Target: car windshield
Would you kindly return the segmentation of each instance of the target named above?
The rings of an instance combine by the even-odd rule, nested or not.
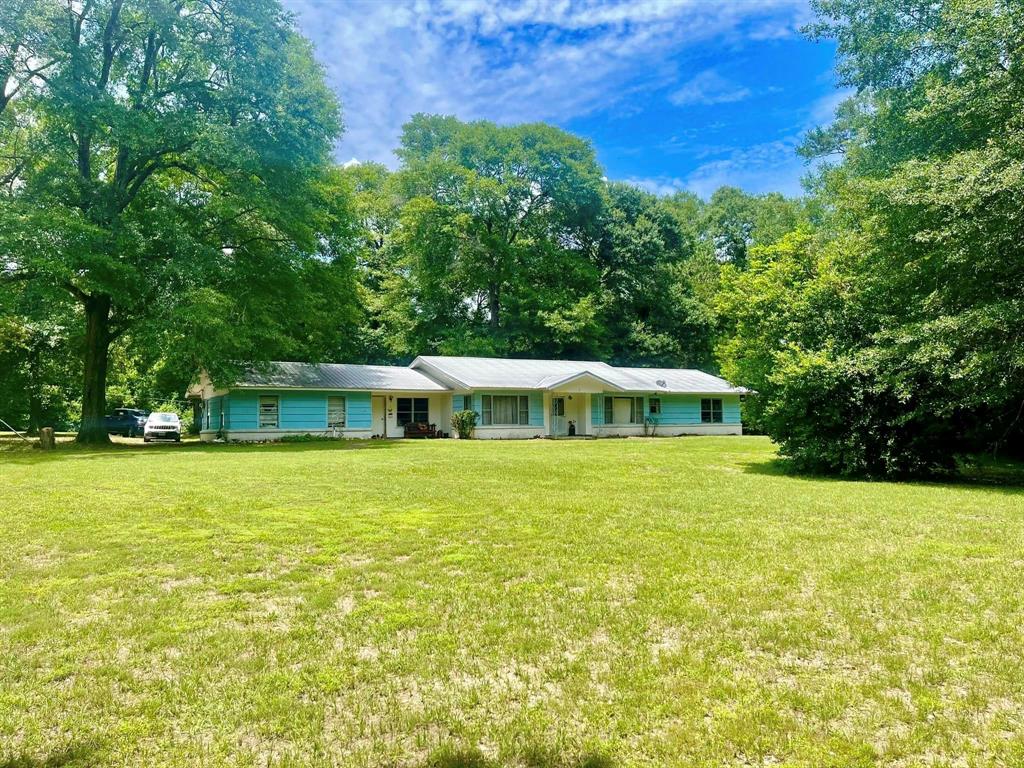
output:
[[[150,419],[154,421],[165,423],[169,423],[177,421],[178,419],[177,415],[172,413],[154,413],[156,414],[151,414]]]

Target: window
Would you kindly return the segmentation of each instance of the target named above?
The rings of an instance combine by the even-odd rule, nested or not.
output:
[[[552,415],[558,417],[564,417],[565,413],[565,400],[561,397],[556,397],[551,400],[552,408]]]
[[[608,425],[631,424],[639,424],[643,423],[644,410],[643,397],[615,397],[605,396],[604,401],[604,424]]]
[[[327,426],[330,428],[344,428],[346,425],[346,398],[343,396],[328,396],[327,405]]]
[[[259,420],[258,424],[260,429],[274,429],[278,428],[279,422],[279,400],[278,396],[259,396]]]
[[[660,398],[650,398],[649,403],[649,415],[661,415],[661,403]]]
[[[722,400],[715,398],[703,398],[701,401],[701,423],[723,423],[723,413]]]
[[[429,423],[429,402],[428,398],[400,398],[397,398],[397,425],[403,428],[406,424],[413,423],[420,423],[425,424]]]
[[[643,397],[637,397],[632,399],[630,414],[630,424],[639,424],[643,422],[643,416],[644,406]]]
[[[481,422],[483,426],[499,425],[503,426],[516,425],[529,425],[529,397],[513,395],[482,395],[482,417]]]

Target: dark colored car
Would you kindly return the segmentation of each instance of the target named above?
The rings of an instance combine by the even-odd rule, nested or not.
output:
[[[105,425],[108,433],[128,437],[135,437],[143,434],[148,412],[139,409],[117,408],[105,417]]]

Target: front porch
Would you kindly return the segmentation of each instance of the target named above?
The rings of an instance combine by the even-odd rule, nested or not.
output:
[[[545,431],[547,436],[555,438],[566,437],[581,437],[592,436],[590,393],[557,391],[545,393]]]

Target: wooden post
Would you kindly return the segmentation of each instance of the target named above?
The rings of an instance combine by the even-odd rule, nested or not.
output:
[[[44,427],[40,429],[39,442],[40,448],[44,450],[51,450],[55,448],[55,442],[54,431],[52,427]]]

